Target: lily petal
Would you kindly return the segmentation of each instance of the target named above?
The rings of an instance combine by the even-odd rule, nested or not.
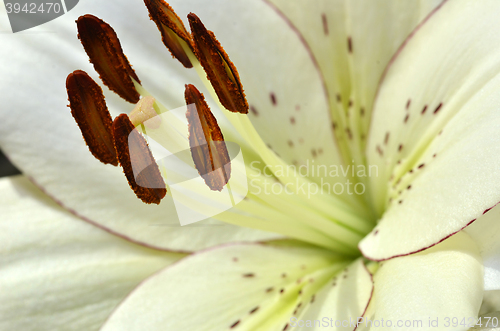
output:
[[[158,270],[178,260],[183,254],[156,251],[133,244],[90,225],[76,218],[57,205],[23,176],[0,179],[0,208],[2,216],[0,223],[0,264],[3,268],[0,277],[0,330],[97,330],[111,312],[126,295],[142,280]]]
[[[352,292],[352,298],[345,311],[338,311],[338,316],[351,316],[356,318],[366,306],[371,290],[371,280],[367,272],[359,261],[338,276],[346,275],[350,277],[338,282],[338,289],[332,288],[333,276],[341,271],[349,262],[341,259],[322,249],[311,247],[285,246],[275,247],[255,245],[227,245],[194,254],[178,263],[161,271],[144,282],[120,305],[103,327],[103,331],[120,330],[207,330],[284,330],[294,316],[300,316],[309,310],[313,310],[309,316],[315,316],[323,310],[314,307],[323,305],[325,300],[337,301],[341,292],[361,291],[357,294]],[[316,294],[323,286],[329,287],[326,291]]]
[[[385,321],[385,327],[381,326],[372,329],[381,330],[449,330],[452,326],[454,330],[469,330],[468,324],[475,325],[483,295],[483,276],[482,263],[477,246],[471,238],[465,232],[461,232],[456,235],[437,245],[423,252],[383,262],[374,276],[375,288],[374,295],[369,307],[366,318],[372,320]],[[460,321],[465,320],[466,325],[452,325],[452,317],[458,317]],[[438,324],[428,324],[438,318]],[[366,319],[362,325],[366,327],[369,323]],[[390,319],[392,328],[387,324]],[[400,320],[404,324],[397,325]]]
[[[353,159],[360,164],[364,162],[362,153],[366,140],[374,97],[382,74],[391,57],[405,39],[421,20],[439,4],[441,0],[405,1],[392,0],[360,1],[337,1],[325,0],[312,2],[305,0],[294,1],[282,0],[269,0],[281,11],[300,32],[308,46],[310,47],[324,78],[328,92],[332,119],[337,128],[336,135],[346,161]]]
[[[69,109],[64,108],[68,103],[64,87],[66,75],[78,68],[87,71],[95,81],[99,81],[77,37],[75,18],[89,12],[105,19],[116,31],[125,53],[139,75],[144,86],[167,106],[173,108],[184,106],[184,84],[199,81],[195,71],[183,69],[163,45],[155,24],[149,20],[147,9],[141,1],[123,2],[119,5],[91,0],[80,4],[62,17],[35,28],[26,33],[2,34],[1,41],[4,46],[0,50],[2,79],[0,85],[4,102],[0,110],[0,146],[17,166],[63,206],[86,220],[138,243],[162,249],[190,251],[230,241],[250,241],[277,238],[275,234],[242,228],[212,220],[186,227],[180,227],[172,201],[163,200],[160,206],[145,206],[129,188],[121,169],[101,164],[90,155]],[[104,87],[108,108],[113,116],[132,110],[133,106],[124,102]]]
[[[298,330],[323,330],[327,324],[330,329],[339,330],[351,330],[355,329],[358,318],[363,316],[373,293],[373,284],[372,277],[364,265],[362,259],[358,259],[348,267],[348,271],[338,275],[316,295],[316,299],[317,305],[312,305],[299,319],[304,321],[304,327],[296,329]],[[313,327],[308,327],[305,321],[312,321]],[[317,320],[321,321],[322,323],[313,322]],[[340,324],[335,323],[340,320]]]
[[[500,3],[496,1],[473,3],[459,0],[445,3],[413,36],[393,61],[380,88],[374,111],[369,144],[367,148],[368,163],[382,169],[379,177],[371,177],[373,200],[378,212],[387,209],[376,229],[361,242],[360,247],[364,255],[370,259],[381,260],[412,253],[433,245],[462,229],[500,201],[500,190],[497,184],[500,180],[500,146],[497,141],[500,118],[497,106],[500,98],[497,92],[500,87],[500,46],[500,36],[495,32],[499,22],[493,13],[500,9]],[[385,145],[387,135],[389,140]]]
[[[483,261],[485,276],[484,278],[485,282],[484,286],[486,291],[496,290],[500,290],[500,243],[498,239],[500,232],[500,206],[497,206],[476,220],[475,222],[465,229],[465,232],[469,234],[475,241],[479,248]]]
[[[479,314],[481,316],[488,315],[492,313],[500,314],[500,290],[490,290],[492,291],[485,290],[481,307]],[[487,282],[485,278],[485,287]],[[486,275],[486,267],[485,269],[485,277]],[[491,323],[490,326],[492,326]]]

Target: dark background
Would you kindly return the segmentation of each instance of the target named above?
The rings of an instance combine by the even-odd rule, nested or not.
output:
[[[19,170],[12,165],[5,156],[1,150],[0,151],[0,177],[10,176],[20,174]]]

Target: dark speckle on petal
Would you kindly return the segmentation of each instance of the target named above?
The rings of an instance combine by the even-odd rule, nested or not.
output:
[[[322,13],[322,19],[323,31],[325,35],[328,35],[329,34],[329,30],[327,18],[325,13]]]
[[[277,104],[277,100],[275,95],[272,91],[270,94],[271,101],[274,106],[278,105]]]
[[[251,111],[253,115],[258,116],[259,114],[255,107],[252,105],[250,107],[250,111]]]
[[[352,140],[353,138],[353,136],[350,128],[346,128],[345,130],[349,139]]]
[[[387,145],[389,140],[390,134],[391,133],[387,132],[384,139],[384,145]]]
[[[352,38],[349,36],[347,40],[348,53],[349,52],[351,55],[353,52],[353,47]]]
[[[377,145],[376,148],[377,153],[382,157],[383,155],[383,151],[379,145]]]
[[[433,113],[436,114],[438,113],[441,108],[443,104],[441,102],[436,108]]]
[[[405,116],[404,123],[407,123],[409,119],[409,116],[411,115],[408,114]]]

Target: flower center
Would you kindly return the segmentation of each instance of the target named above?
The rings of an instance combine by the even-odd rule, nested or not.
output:
[[[192,13],[188,15],[192,35],[188,33],[181,21],[168,4],[161,0],[147,0],[146,4],[151,17],[160,30],[164,43],[175,57],[187,68],[193,67],[230,124],[219,124],[196,86],[186,84],[185,97],[187,107],[181,117],[173,110],[168,110],[143,87],[124,54],[115,32],[103,21],[91,15],[83,15],[77,22],[80,40],[105,85],[129,102],[135,103],[136,107],[129,117],[123,114],[116,118],[111,128],[111,120],[102,95],[76,89],[68,84],[68,93],[73,114],[78,111],[84,115],[75,117],[92,152],[101,161],[116,165],[118,159],[132,188],[141,201],[158,204],[165,195],[173,199],[177,207],[185,208],[193,218],[185,223],[210,217],[238,225],[276,232],[324,247],[352,257],[360,255],[357,246],[360,240],[374,228],[375,221],[365,189],[364,177],[359,175],[361,168],[366,174],[365,160],[360,153],[362,144],[353,149],[350,143],[343,144],[344,158],[353,156],[351,165],[324,165],[326,169],[339,168],[346,182],[346,193],[332,194],[331,183],[319,184],[311,178],[309,171],[321,173],[321,168],[311,160],[312,167],[304,174],[300,167],[286,162],[266,144],[247,115],[249,107],[237,69],[212,32],[207,30],[199,18]],[[363,136],[345,118],[343,122],[333,122],[334,127],[340,126],[349,139]],[[86,124],[97,113],[103,120]],[[156,154],[157,149],[169,152],[167,157]],[[76,96],[83,100],[90,100],[83,107]],[[345,116],[349,117],[350,101]],[[348,196],[354,190],[357,197]],[[356,190],[360,183],[364,190]],[[193,170],[198,180],[194,180]],[[178,209],[179,218],[183,217]],[[100,107],[87,105],[104,105]]]

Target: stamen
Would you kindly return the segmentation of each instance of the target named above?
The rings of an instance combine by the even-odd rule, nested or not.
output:
[[[199,60],[205,71],[222,105],[230,111],[247,114],[249,107],[236,68],[212,32],[207,30],[199,18],[191,12],[188,16],[193,36],[196,56]]]
[[[118,38],[115,32],[107,23],[92,15],[87,14],[82,16],[76,21],[78,29],[78,36],[95,69],[99,74],[101,79],[105,85],[124,99],[132,103],[138,103],[140,96],[133,84],[132,78],[140,83],[139,79],[135,73],[123,52]]]
[[[178,59],[186,68],[192,68],[193,66],[181,43],[182,39],[192,50],[192,40],[190,35],[185,28],[181,20],[168,3],[163,0],[144,0],[149,12],[151,20],[155,22],[162,36],[162,40],[164,44],[169,50],[174,58]]]
[[[211,112],[202,94],[192,85],[186,85],[185,97],[188,108],[186,115],[188,122],[189,138],[189,142],[194,163],[200,175],[204,178],[205,182],[210,189],[220,191],[229,180],[231,173],[230,158],[225,144],[223,135],[215,118]]]
[[[138,197],[145,203],[149,204],[152,203],[159,204],[161,200],[166,194],[165,184],[158,167],[143,136],[136,130],[126,114],[121,114],[113,121],[113,128],[114,142],[120,163],[123,169],[130,186]],[[134,169],[142,170],[134,177]]]
[[[112,127],[112,119],[107,108],[102,90],[98,84],[97,85],[85,71],[77,70],[67,76],[66,85],[67,91],[70,103],[71,112],[81,131],[85,141],[90,151],[97,159],[106,164],[118,165],[118,159],[113,142]]]

